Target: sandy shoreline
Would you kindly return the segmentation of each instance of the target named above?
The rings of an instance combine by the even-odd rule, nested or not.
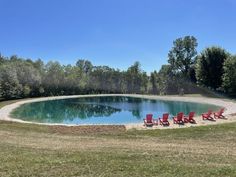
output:
[[[84,97],[105,96],[129,96],[141,98],[153,99],[166,100],[173,101],[194,102],[198,103],[211,104],[222,107],[226,108],[226,110],[224,114],[227,118],[228,119],[218,119],[215,121],[206,121],[208,120],[203,121],[200,117],[195,117],[197,124],[193,124],[177,125],[172,123],[174,122],[170,120],[170,126],[168,127],[163,127],[159,125],[158,126],[154,126],[150,128],[143,127],[143,123],[135,124],[129,124],[125,125],[126,129],[163,129],[178,128],[182,128],[207,125],[213,124],[217,124],[231,122],[235,122],[236,120],[236,107],[236,102],[234,102],[228,99],[211,98],[203,97],[196,97],[174,96],[162,96],[142,95],[120,94],[105,94],[103,95],[82,95],[64,96],[50,97],[36,98],[28,100],[21,101],[8,105],[7,105],[0,109],[0,120],[11,121],[26,123],[40,124],[45,125],[57,125],[74,126],[76,125],[59,124],[40,123],[30,122],[24,121],[19,119],[15,119],[10,116],[11,111],[16,108],[23,104],[34,102],[44,101],[51,100],[64,99],[75,98]]]

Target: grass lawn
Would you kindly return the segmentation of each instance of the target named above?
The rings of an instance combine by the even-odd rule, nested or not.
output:
[[[125,132],[90,134],[85,135],[65,133],[52,131],[52,127],[47,126],[13,123],[0,121],[0,157],[1,161],[0,170],[0,176],[84,176],[182,176],[221,176],[235,176],[236,172],[236,123],[207,126],[184,129],[154,130],[146,130],[140,131],[132,130]]]
[[[17,102],[19,100],[11,100],[5,101],[1,101],[1,98],[0,100],[0,108],[1,108],[6,105],[9,104],[11,104]]]
[[[200,177],[204,176],[208,177],[215,176],[223,177],[227,176],[236,177],[236,123],[180,129],[154,130],[144,130],[140,131],[134,130],[116,132],[112,133],[107,131],[96,133],[81,134],[80,132],[67,130],[61,130],[51,126],[15,123],[10,122],[0,121],[0,177],[10,176],[14,177],[19,176],[43,176],[47,177],[54,176],[135,176],[161,176]],[[6,104],[10,104],[7,102],[3,102],[0,106]]]
[[[10,104],[20,101],[27,100],[31,98],[20,99],[10,100],[5,101],[4,99],[3,101],[1,97],[0,99],[0,109],[4,106]]]

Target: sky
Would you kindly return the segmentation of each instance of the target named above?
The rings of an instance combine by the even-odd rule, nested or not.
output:
[[[78,59],[88,59],[95,65],[107,65],[114,68],[125,70],[136,61],[140,62],[143,70],[149,72],[160,69],[161,65],[167,64],[168,51],[173,47],[173,41],[178,38],[188,35],[192,35],[196,37],[198,41],[198,53],[205,48],[213,45],[222,47],[233,54],[236,54],[236,0],[118,0],[10,0],[0,0],[0,53],[5,56],[18,55],[19,57],[30,58],[34,60],[39,58],[46,62],[51,60],[58,61],[62,64],[70,64],[74,65]]]

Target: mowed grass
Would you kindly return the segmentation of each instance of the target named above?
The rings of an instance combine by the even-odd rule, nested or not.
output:
[[[124,132],[108,133],[104,132],[97,133],[84,134],[64,132],[56,132],[49,126],[16,123],[0,121],[0,157],[1,161],[0,168],[0,176],[56,176],[141,176],[184,176],[189,177],[194,176],[221,176],[236,176],[236,123],[207,126],[181,129],[157,130],[144,130],[142,131],[132,130]]]
[[[7,100],[3,100],[0,96],[0,109],[5,106],[10,104],[25,100],[28,100],[32,98],[19,99]]]

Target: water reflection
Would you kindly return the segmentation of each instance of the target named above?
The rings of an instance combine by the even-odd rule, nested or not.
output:
[[[12,114],[13,117],[18,118],[29,121],[40,122],[54,123],[81,124],[115,124],[132,123],[141,122],[144,117],[147,113],[153,113],[156,118],[161,116],[163,113],[168,112],[172,115],[176,115],[177,113],[181,111],[187,114],[191,111],[195,111],[197,115],[205,112],[210,108],[216,111],[217,107],[210,105],[201,104],[170,101],[163,101],[143,99],[138,98],[113,96],[111,97],[98,97],[78,98],[59,100],[37,102],[23,105],[15,110]]]
[[[92,117],[108,117],[112,114],[116,112],[120,112],[122,110],[108,106],[103,105],[88,103],[82,103],[70,102],[70,100],[58,100],[56,101],[38,102],[36,103],[26,104],[21,107],[17,109],[13,112],[13,116],[20,118],[24,116],[24,120],[43,122],[54,122],[58,123],[62,122],[66,120],[72,120],[75,118],[86,119]]]

